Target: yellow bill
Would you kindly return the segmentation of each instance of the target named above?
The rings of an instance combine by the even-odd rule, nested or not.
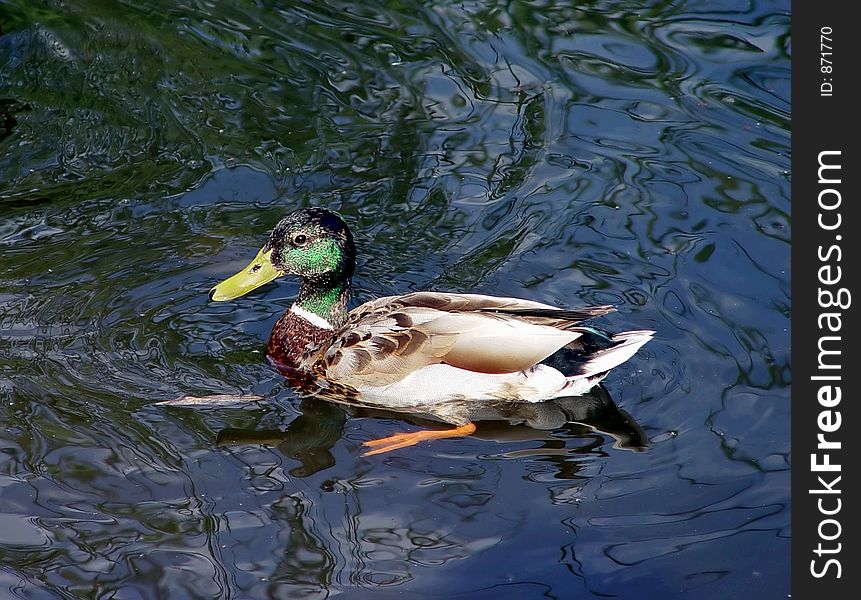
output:
[[[276,269],[271,262],[271,250],[265,252],[262,248],[253,261],[243,270],[213,287],[210,291],[210,298],[214,301],[224,301],[238,298],[284,274],[283,272]]]

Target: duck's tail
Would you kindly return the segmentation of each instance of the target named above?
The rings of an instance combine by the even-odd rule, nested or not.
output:
[[[598,336],[610,343],[605,348],[593,349],[585,355],[583,360],[575,365],[573,371],[566,378],[568,382],[565,387],[565,393],[576,395],[584,393],[602,380],[610,370],[626,361],[634,355],[638,349],[651,339],[656,332],[649,330],[635,330],[606,335],[599,331],[591,329],[587,332]]]

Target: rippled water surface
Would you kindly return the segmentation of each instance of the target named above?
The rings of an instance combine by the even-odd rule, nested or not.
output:
[[[200,598],[389,598],[781,598],[789,594],[789,2],[373,2],[0,0],[0,598]],[[619,311],[598,320],[606,329],[655,329],[658,335],[580,405],[551,407],[550,429],[488,421],[470,438],[436,441],[374,457],[360,458],[362,442],[422,425],[402,415],[347,410],[318,398],[298,398],[262,360],[269,329],[297,292],[296,282],[284,280],[231,303],[209,303],[207,289],[248,262],[280,216],[301,205],[338,209],[356,234],[359,256],[354,302],[414,290],[454,290],[523,297],[562,306],[613,303]],[[184,394],[258,394],[262,401],[195,409],[155,405]]]

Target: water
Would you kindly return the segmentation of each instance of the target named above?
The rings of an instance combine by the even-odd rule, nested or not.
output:
[[[0,597],[211,598],[307,597],[508,598],[777,598],[789,595],[789,82],[789,2],[623,2],[403,3],[149,2],[0,0],[0,586]],[[486,421],[471,438],[428,443],[377,457],[361,458],[361,442],[420,425],[403,415],[349,411],[320,399],[299,399],[262,360],[268,331],[298,289],[292,280],[274,284],[232,303],[209,303],[207,289],[248,262],[280,216],[299,205],[339,209],[355,233],[359,254],[355,301],[426,288],[517,296],[564,306],[612,303],[620,310],[599,320],[607,329],[655,329],[659,334],[631,360],[614,370],[579,421],[544,430]],[[185,394],[257,394],[263,401],[193,408],[155,405]]]

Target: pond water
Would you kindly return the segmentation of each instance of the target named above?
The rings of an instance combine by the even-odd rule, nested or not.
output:
[[[368,598],[778,598],[789,596],[790,2],[375,2],[0,0],[0,592],[1,598]],[[546,407],[567,416],[550,429],[481,421],[476,434],[363,458],[361,443],[420,425],[404,415],[346,409],[318,398],[299,398],[263,360],[267,333],[297,292],[296,281],[283,280],[233,302],[211,303],[207,289],[248,263],[280,216],[302,205],[338,209],[356,236],[359,258],[353,302],[424,289],[516,296],[567,307],[611,303],[619,310],[595,322],[609,329],[654,329],[658,335],[578,405]],[[155,403],[184,395],[257,394],[258,402],[182,409]]]

